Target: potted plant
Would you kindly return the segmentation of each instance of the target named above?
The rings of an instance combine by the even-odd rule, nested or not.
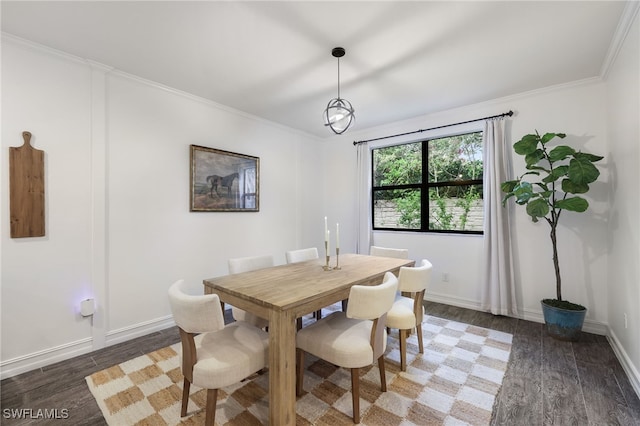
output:
[[[516,203],[526,207],[526,211],[535,224],[542,219],[549,225],[554,267],[556,280],[556,299],[542,299],[541,304],[548,333],[557,338],[565,340],[573,340],[578,339],[587,309],[583,306],[562,299],[561,276],[558,256],[557,227],[561,216],[564,210],[575,212],[585,212],[589,205],[587,200],[577,194],[586,194],[589,190],[589,185],[598,179],[600,172],[593,163],[604,157],[578,151],[567,145],[550,146],[550,142],[556,138],[563,139],[567,135],[563,133],[547,133],[540,136],[536,130],[536,134],[527,134],[512,146],[516,154],[524,156],[527,171],[515,180],[503,182],[501,188],[504,193],[503,207],[512,196]]]

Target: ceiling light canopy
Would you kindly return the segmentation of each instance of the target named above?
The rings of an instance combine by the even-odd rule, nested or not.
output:
[[[324,125],[329,126],[334,133],[341,134],[345,132],[355,121],[354,109],[350,102],[345,99],[340,99],[340,77],[339,58],[345,55],[345,49],[341,47],[336,47],[332,49],[332,55],[338,59],[338,96],[330,100],[324,112]]]

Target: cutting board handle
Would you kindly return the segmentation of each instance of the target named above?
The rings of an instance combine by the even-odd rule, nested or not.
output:
[[[31,147],[30,142],[32,134],[30,132],[26,131],[25,130],[22,134],[24,142],[24,146],[26,146]]]

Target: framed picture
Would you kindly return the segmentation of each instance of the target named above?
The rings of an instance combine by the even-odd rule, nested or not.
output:
[[[232,211],[255,212],[259,211],[259,158],[251,156],[195,145],[190,145],[190,162],[191,166],[190,187],[190,212],[228,212]]]

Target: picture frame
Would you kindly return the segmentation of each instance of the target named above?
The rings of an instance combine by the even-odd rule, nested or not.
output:
[[[259,212],[259,157],[242,154],[196,145],[190,145],[190,212]]]

